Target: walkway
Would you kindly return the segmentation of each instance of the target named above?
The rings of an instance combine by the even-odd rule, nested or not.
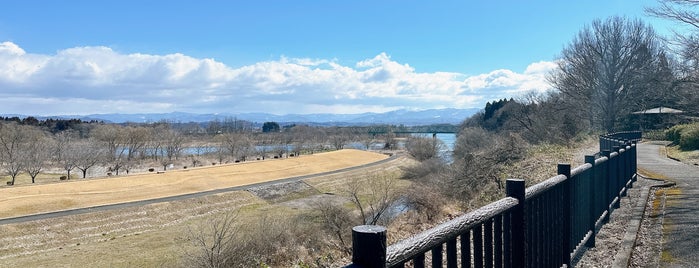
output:
[[[652,142],[638,144],[638,163],[639,167],[665,176],[678,184],[676,190],[667,191],[667,197],[663,229],[662,253],[660,263],[660,267],[696,267],[699,262],[699,255],[697,251],[699,247],[699,168],[672,160],[661,153],[665,144]]]

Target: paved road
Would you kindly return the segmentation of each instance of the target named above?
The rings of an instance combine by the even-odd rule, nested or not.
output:
[[[699,167],[684,164],[667,158],[660,153],[664,143],[643,143],[638,145],[638,163],[640,167],[665,176],[677,183],[677,189],[667,191],[667,198],[665,216],[663,223],[663,234],[662,251],[660,263],[660,267],[698,267],[699,263],[699,220]]]
[[[353,167],[346,168],[338,170],[308,175],[285,178],[273,181],[259,183],[213,190],[181,195],[145,200],[123,203],[114,204],[90,207],[67,210],[8,218],[0,219],[0,225],[25,222],[43,219],[66,216],[93,212],[114,209],[138,206],[142,206],[155,203],[168,202],[185,199],[199,197],[226,192],[246,190],[255,187],[285,183],[303,180],[318,176],[323,176],[370,167],[392,161],[400,157],[400,154],[393,154],[391,157],[375,162]]]

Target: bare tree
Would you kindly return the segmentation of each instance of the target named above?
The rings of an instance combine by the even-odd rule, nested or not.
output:
[[[247,161],[246,160],[253,148],[252,141],[248,134],[240,132],[238,133],[228,133],[222,134],[217,137],[220,142],[222,147],[233,160]]]
[[[238,230],[236,225],[237,215],[233,213],[227,213],[222,218],[209,220],[206,224],[202,225],[199,230],[189,230],[189,239],[196,248],[196,252],[190,255],[188,259],[190,263],[188,265],[192,267],[204,267],[208,268],[231,267],[233,260],[230,254],[231,248],[235,240],[235,236]]]
[[[24,168],[25,161],[23,161],[23,155],[25,154],[27,146],[31,142],[27,137],[25,132],[29,131],[29,126],[22,126],[12,122],[10,123],[0,124],[0,158],[2,167],[4,170],[12,179],[9,185],[14,185],[16,177],[19,175]]]
[[[272,134],[266,133],[262,133],[260,134],[255,136],[255,138],[257,142],[256,150],[263,160],[266,159],[268,153],[271,151],[274,144],[274,140]]]
[[[164,147],[168,159],[172,161],[173,157],[176,161],[178,159],[183,149],[183,145],[185,140],[184,136],[179,132],[170,128],[165,130],[162,136],[163,140]]]
[[[343,149],[347,142],[351,140],[351,134],[347,129],[337,127],[339,128],[336,128],[332,129],[332,133],[329,138],[335,150],[339,150]]]
[[[227,137],[224,136],[224,134],[219,134],[215,136],[214,136],[213,140],[214,142],[212,151],[216,156],[218,160],[219,163],[223,163],[223,162],[226,158],[228,154],[227,152],[226,141]]]
[[[119,125],[113,124],[101,124],[96,126],[90,133],[90,137],[94,138],[94,139],[103,143],[105,147],[109,154],[114,157],[118,155],[119,147],[123,147],[123,139],[124,133],[122,129]]]
[[[354,178],[348,185],[346,191],[351,201],[359,211],[361,220],[364,224],[373,225],[377,224],[381,220],[385,220],[386,213],[396,202],[400,195],[396,186],[396,175],[388,173],[375,173],[377,174],[367,175],[365,179]]]
[[[73,132],[69,131],[64,131],[56,134],[56,141],[54,144],[54,158],[57,163],[67,172],[67,179],[71,178],[70,172],[76,167],[75,155],[75,151],[77,151],[76,145],[76,141],[78,133]]]
[[[685,110],[699,112],[699,108],[695,105],[699,100],[699,0],[658,0],[660,6],[645,9],[648,14],[656,17],[668,19],[689,27],[689,31],[683,32],[675,32],[675,39],[680,47],[676,52],[681,57],[682,63],[679,67],[680,73],[679,78],[671,86],[681,95],[680,104]]]
[[[563,50],[561,58],[558,62],[558,67],[548,79],[580,112],[586,116],[592,126],[599,126],[603,129],[610,132],[614,130],[619,118],[633,111],[635,101],[652,90],[648,85],[648,79],[654,78],[659,51],[658,38],[651,27],[638,20],[632,21],[619,17],[613,17],[606,20],[596,20],[588,27],[584,28],[572,42]]]
[[[290,129],[294,142],[294,146],[295,154],[298,155],[300,154],[302,150],[309,150],[310,145],[312,136],[311,132],[313,132],[309,126],[301,125],[297,125]]]
[[[51,157],[51,149],[53,145],[53,140],[46,136],[46,134],[36,128],[28,134],[27,132],[27,137],[31,140],[26,149],[23,159],[24,163],[23,166],[26,173],[31,177],[32,183],[35,183],[35,179],[46,166]]]
[[[315,207],[318,214],[321,225],[324,231],[337,240],[337,241],[331,241],[335,247],[347,253],[351,253],[351,230],[353,226],[355,226],[361,222],[356,220],[352,213],[351,209],[338,203],[322,201],[315,204]]]
[[[406,143],[406,149],[410,155],[414,158],[419,161],[423,161],[437,157],[439,157],[439,152],[443,149],[444,145],[442,142],[435,137],[431,138],[426,137],[422,136],[409,136]]]
[[[123,144],[127,151],[127,160],[133,160],[139,153],[143,153],[142,151],[145,147],[148,141],[152,136],[152,128],[150,128],[139,126],[129,126],[125,128]]]
[[[86,178],[88,170],[93,167],[99,163],[104,161],[106,153],[106,151],[103,147],[99,146],[98,142],[94,140],[81,140],[83,141],[75,142],[72,146],[73,150],[72,150],[74,162],[74,166],[79,169],[82,173],[82,178]]]
[[[366,133],[362,133],[359,137],[359,138],[364,146],[366,151],[371,149],[371,146],[375,141],[374,137],[375,138],[373,134]]]
[[[699,0],[657,0],[661,4],[659,7],[645,8],[645,11],[650,14],[657,17],[664,18],[680,22],[695,28],[699,31],[699,10],[694,10],[699,8]]]
[[[106,151],[105,154],[105,159],[106,163],[111,164],[110,170],[115,172],[118,176],[120,170],[126,167],[127,174],[129,164],[127,159],[128,149],[125,145],[126,133],[126,129],[118,125],[112,124],[104,124],[102,125],[98,125],[92,130],[90,134],[93,139],[102,143]]]

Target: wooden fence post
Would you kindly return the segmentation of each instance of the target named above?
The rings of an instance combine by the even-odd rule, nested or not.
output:
[[[384,268],[386,264],[386,228],[378,225],[360,225],[352,228],[352,267],[371,268]]]
[[[631,146],[631,142],[627,140],[625,144],[624,145],[624,173],[625,177],[624,178],[624,183],[628,185],[628,189],[633,188],[634,179],[633,181],[633,173],[634,173],[631,169],[632,165],[631,160],[631,158],[633,154],[631,151],[632,150]],[[630,180],[630,183],[626,183],[629,182]]]
[[[563,241],[561,241],[561,256],[562,263],[571,268],[571,261],[570,252],[574,249],[571,247],[572,225],[571,219],[572,211],[571,203],[572,193],[571,189],[573,185],[571,175],[571,164],[558,164],[558,174],[566,176],[566,180],[562,182],[563,192],[562,200],[563,212],[563,223],[562,221],[563,229]]]
[[[511,213],[510,227],[511,237],[511,257],[510,259],[512,268],[525,267],[526,265],[526,238],[525,234],[526,230],[525,203],[525,181],[521,179],[507,179],[506,184],[506,192],[507,196],[518,200],[518,205],[514,207]]]
[[[595,247],[596,241],[595,242],[596,230],[596,205],[597,199],[595,198],[596,190],[595,192],[596,187],[595,186],[596,176],[598,176],[595,165],[595,160],[596,160],[594,155],[585,155],[585,162],[592,165],[588,173],[589,173],[588,181],[589,185],[589,197],[590,202],[589,211],[589,217],[590,219],[588,225],[589,230],[591,230],[591,235],[586,244],[587,247]]]
[[[604,175],[603,174],[602,180],[604,191],[603,206],[607,212],[603,220],[605,224],[609,222],[611,211],[610,202],[614,199],[610,197],[612,191],[610,185],[612,177],[611,154],[611,150],[603,150],[602,155],[607,158],[601,171]]]
[[[632,141],[631,146],[631,173],[632,171],[633,181],[636,182],[637,180],[637,143],[636,141]]]
[[[612,173],[614,177],[614,194],[617,198],[617,202],[613,203],[613,208],[616,209],[620,208],[621,196],[622,198],[621,189],[624,187],[621,187],[621,181],[623,181],[621,169],[623,164],[622,159],[623,156],[620,153],[620,146],[616,144],[613,148],[613,152],[618,152],[613,162]]]

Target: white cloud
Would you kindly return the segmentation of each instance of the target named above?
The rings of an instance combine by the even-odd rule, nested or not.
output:
[[[156,55],[119,53],[108,47],[76,47],[59,51],[54,55],[33,54],[10,42],[3,42],[0,48],[0,113],[38,114],[43,115],[56,114],[121,113],[181,111],[198,112],[246,112],[301,113],[329,112],[342,113],[379,112],[402,108],[413,109],[482,107],[484,102],[497,98],[509,97],[524,91],[549,89],[544,75],[555,66],[552,62],[533,62],[522,74],[506,69],[468,77],[463,74],[448,72],[420,73],[408,64],[396,62],[386,53],[358,62],[353,66],[340,65],[336,59],[282,58],[275,61],[265,61],[238,68],[232,68],[212,59],[200,59],[181,54]]]
[[[491,92],[495,92],[499,94],[506,93],[505,97],[513,97],[516,95],[532,91],[542,92],[551,89],[551,87],[546,80],[546,75],[557,66],[554,62],[541,61],[530,64],[526,69],[524,73],[517,73],[513,71],[505,69],[496,70],[488,73],[472,76],[464,80],[465,87],[471,92],[477,92],[481,91]]]

